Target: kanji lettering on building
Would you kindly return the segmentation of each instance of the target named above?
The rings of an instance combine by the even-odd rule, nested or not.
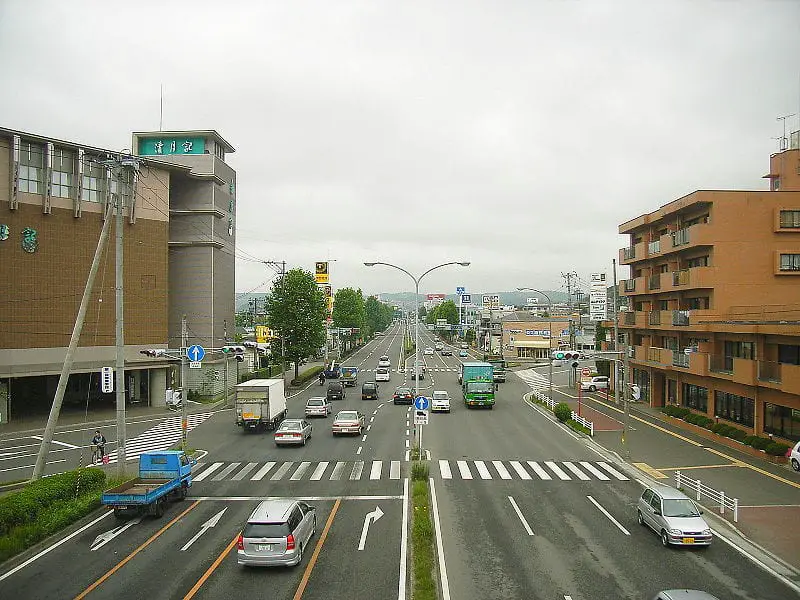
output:
[[[154,147],[155,153],[160,154],[162,154],[164,145],[162,141],[160,140],[155,142]]]
[[[182,147],[183,145],[183,150],[186,154],[187,153],[191,152],[193,147],[193,142],[188,140],[183,142]]]

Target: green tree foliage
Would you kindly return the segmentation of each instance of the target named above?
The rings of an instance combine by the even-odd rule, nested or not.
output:
[[[599,350],[602,348],[601,343],[606,341],[607,330],[606,326],[605,328],[599,320],[596,324],[595,341],[595,348]]]
[[[334,302],[332,318],[334,326],[340,328],[358,328],[361,333],[352,336],[346,336],[350,338],[359,337],[362,333],[366,334],[365,330],[366,318],[365,303],[361,289],[356,290],[348,287],[337,290],[334,296]]]
[[[475,331],[472,329],[468,329],[465,334],[465,342],[469,344],[470,344],[474,343],[475,339]]]
[[[448,300],[432,308],[427,314],[427,323],[435,323],[439,319],[445,319],[448,324],[454,325],[459,323],[459,313],[458,308],[452,300]],[[442,333],[449,339],[452,339],[452,331]]]
[[[369,333],[385,330],[391,324],[394,314],[394,310],[393,306],[380,302],[375,296],[370,296],[365,302],[365,309],[366,327]]]
[[[426,320],[427,310],[425,306],[420,306],[419,309],[418,313],[418,317],[421,319]]]
[[[288,271],[283,278],[275,282],[266,301],[266,308],[269,326],[276,330],[283,339],[285,347],[285,359],[295,362],[295,378],[297,378],[300,365],[316,354],[325,343],[326,300],[324,293],[316,283],[312,273],[299,268]]]

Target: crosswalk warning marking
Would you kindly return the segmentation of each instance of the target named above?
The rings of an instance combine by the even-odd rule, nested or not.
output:
[[[239,462],[234,462],[226,467],[211,479],[213,481],[220,481],[226,477],[238,467],[242,464]]]
[[[350,475],[350,480],[359,480],[362,474],[364,465],[364,461],[355,461],[353,468]]]
[[[529,466],[533,469],[536,474],[543,480],[551,480],[552,478],[537,462],[533,461],[527,461]]]
[[[609,481],[609,477],[607,476],[599,470],[595,468],[592,464],[586,461],[581,461],[580,464],[587,470],[599,479],[605,481]]]
[[[564,461],[563,464],[566,467],[571,471],[581,480],[588,480],[591,479],[576,466],[572,462]]]
[[[519,461],[510,461],[511,466],[516,472],[521,479],[526,480],[531,480],[531,476],[524,468]]]
[[[511,479],[512,477],[506,468],[504,464],[500,461],[494,460],[492,463],[502,479]]]
[[[462,479],[469,480],[473,480],[472,474],[470,470],[466,461],[460,460],[457,463]]]
[[[330,462],[324,461],[325,462],[320,462],[312,474],[309,480],[317,481],[321,479]]]
[[[600,461],[600,462],[596,463],[603,468],[619,480],[626,481],[630,479],[624,475],[605,462]]]
[[[285,463],[271,476],[273,477],[269,478],[273,481],[278,481],[282,479],[285,474],[289,471],[294,464],[293,460]]]
[[[271,469],[276,463],[274,462],[267,462],[264,466],[257,471],[251,478],[251,481],[260,481]]]
[[[222,462],[217,462],[212,464],[206,469],[198,475],[193,477],[193,481],[201,481],[210,475],[218,469],[225,463]]]
[[[481,478],[487,480],[492,478],[491,474],[483,461],[476,460],[474,462],[479,474]]]
[[[439,460],[439,464],[440,472],[442,479],[452,479],[452,474],[448,460]]]
[[[311,461],[302,461],[290,478],[290,480],[296,481],[301,479],[305,472],[309,467],[311,465]]]
[[[241,480],[251,471],[259,464],[255,462],[250,462],[235,475],[231,480]]]
[[[346,463],[343,461],[339,461],[335,466],[330,476],[329,480],[340,480],[344,470]]]
[[[390,479],[395,480],[400,480],[400,460],[393,460],[390,464]]]
[[[546,465],[562,480],[570,480],[570,477],[562,470],[560,468],[555,462],[551,461],[544,461],[545,465]]]
[[[379,480],[381,476],[382,466],[382,461],[372,461],[372,464],[370,474],[370,480]]]

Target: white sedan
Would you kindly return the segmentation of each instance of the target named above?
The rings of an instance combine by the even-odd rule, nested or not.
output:
[[[434,349],[431,347],[426,347],[424,351],[424,355],[428,355],[433,356],[434,354]]]
[[[447,391],[434,391],[431,403],[431,412],[450,412],[450,399]]]
[[[375,380],[376,382],[380,381],[382,382],[386,382],[390,381],[390,369],[386,368],[378,368],[376,371]]]

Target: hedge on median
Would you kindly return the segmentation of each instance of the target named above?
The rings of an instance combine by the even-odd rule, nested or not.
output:
[[[296,378],[291,381],[291,385],[298,386],[312,379],[316,379],[319,375],[319,373],[323,371],[324,367],[322,366],[315,366],[306,370],[299,374],[297,378]]]
[[[737,427],[723,423],[719,423],[705,415],[694,413],[688,408],[672,405],[667,405],[660,410],[664,413],[702,427],[722,436],[730,438],[774,456],[784,456],[791,446],[759,436],[750,435],[745,431]]]

